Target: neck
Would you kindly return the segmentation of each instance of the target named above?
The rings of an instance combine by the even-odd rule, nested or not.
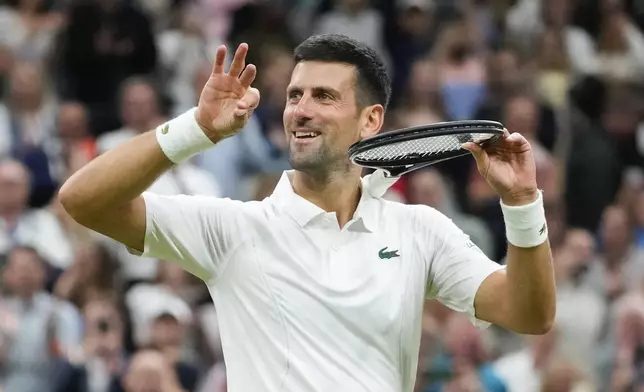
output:
[[[342,172],[337,172],[318,176],[313,174],[299,171],[295,171],[292,185],[295,193],[328,212],[332,211],[336,213],[338,221],[340,227],[343,227],[353,216],[361,196],[360,181],[361,168],[355,167]]]

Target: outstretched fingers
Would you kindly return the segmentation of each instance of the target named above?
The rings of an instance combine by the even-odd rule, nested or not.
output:
[[[219,74],[223,74],[224,70],[224,66],[227,52],[227,49],[225,45],[220,45],[217,50],[214,63],[212,73],[214,75]]]
[[[240,77],[239,78],[241,83],[245,89],[248,89],[254,80],[256,76],[257,72],[255,65],[251,64],[249,64],[243,71]]]
[[[248,45],[245,43],[241,43],[238,47],[236,51],[228,73],[231,76],[235,77],[239,77],[244,69],[246,64],[245,63],[246,55],[248,51]]]

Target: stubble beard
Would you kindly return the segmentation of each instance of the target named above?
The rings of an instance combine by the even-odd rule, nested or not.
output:
[[[324,145],[313,151],[294,154],[291,148],[289,148],[289,163],[293,169],[305,173],[321,180],[330,177],[335,174],[342,172],[348,171],[350,167],[350,162],[346,156],[342,156],[339,151],[332,151],[328,146]]]

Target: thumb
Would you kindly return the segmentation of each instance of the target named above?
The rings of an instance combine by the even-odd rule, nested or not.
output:
[[[252,113],[253,110],[256,109],[259,104],[260,100],[260,94],[258,89],[254,88],[249,88],[241,99],[237,102],[236,107],[234,112],[235,116],[239,117],[243,117],[248,114]]]
[[[476,162],[480,172],[482,172],[488,167],[489,161],[489,157],[486,151],[479,145],[473,142],[467,142],[462,145],[462,148],[471,152]]]

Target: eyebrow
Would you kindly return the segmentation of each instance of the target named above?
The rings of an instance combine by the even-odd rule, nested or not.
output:
[[[334,96],[338,97],[342,94],[337,90],[333,88],[326,86],[313,86],[312,89],[314,94],[322,92],[329,93]],[[287,93],[289,93],[295,91],[301,91],[304,89],[298,86],[288,86],[287,89]]]

